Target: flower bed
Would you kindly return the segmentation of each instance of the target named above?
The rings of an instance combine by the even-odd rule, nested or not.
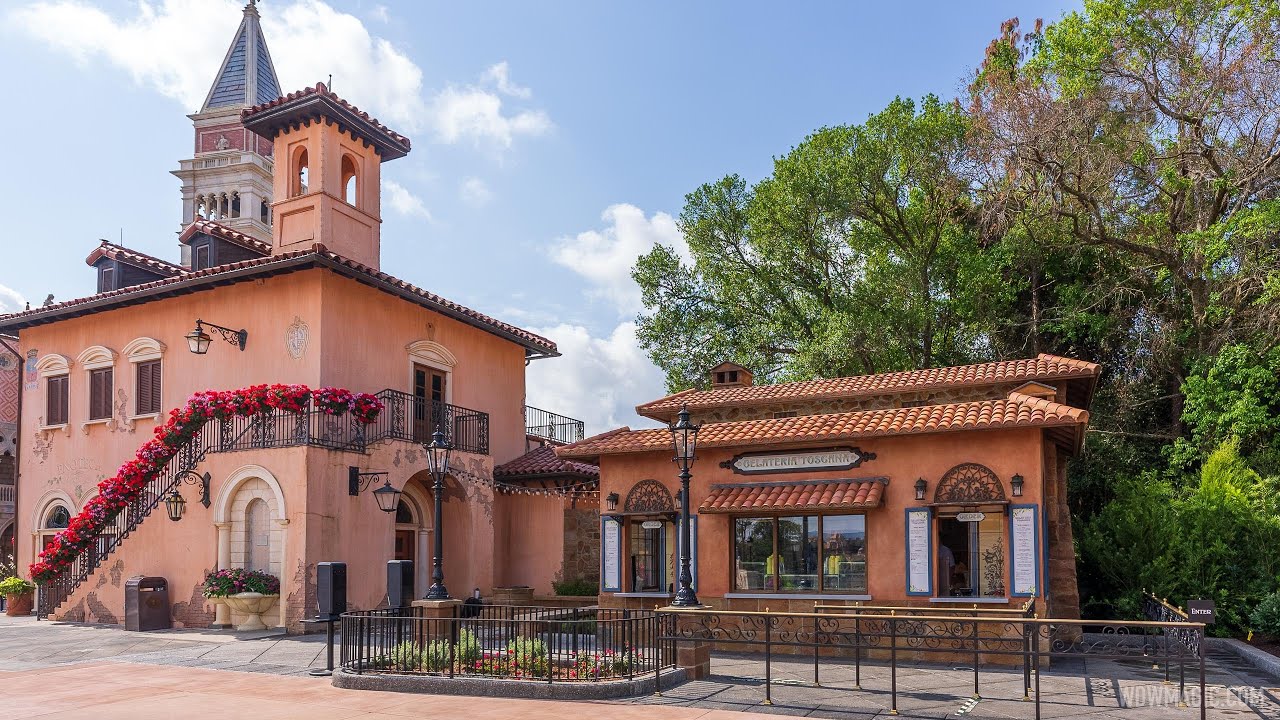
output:
[[[383,408],[382,402],[375,396],[336,388],[324,388],[313,391],[304,385],[263,384],[232,391],[203,391],[193,394],[182,408],[171,410],[165,422],[154,429],[155,437],[142,445],[134,458],[121,466],[115,476],[98,483],[99,493],[89,500],[81,512],[70,520],[67,527],[55,536],[40,555],[40,560],[29,567],[29,576],[38,583],[48,582],[73,563],[129,504],[137,501],[149,482],[157,478],[171,458],[211,420],[222,420],[237,416],[247,417],[271,411],[304,412],[312,401],[330,415],[351,414],[355,420],[366,424],[374,422]]]
[[[451,645],[447,640],[434,640],[422,645],[412,641],[406,641],[394,647],[384,661],[376,664],[382,669],[400,673],[448,673],[520,680],[595,681],[626,677],[630,674],[635,657],[631,651],[616,652],[612,650],[558,654],[553,657],[542,639],[523,637],[511,640],[505,649],[484,649],[471,631],[461,628],[457,642]]]

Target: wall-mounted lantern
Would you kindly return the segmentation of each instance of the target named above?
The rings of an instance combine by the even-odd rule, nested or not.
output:
[[[1011,483],[1012,495],[1015,497],[1020,497],[1023,495],[1024,483],[1024,479],[1022,475],[1018,474],[1014,474],[1011,479]]]
[[[611,512],[616,511],[620,500],[620,495],[615,492],[610,492],[606,498],[606,502],[607,510]]]
[[[195,328],[185,336],[188,342],[190,352],[199,355],[207,354],[212,337],[204,330],[205,326],[219,333],[221,337],[229,343],[237,346],[240,350],[244,351],[247,339],[247,333],[245,329],[236,330],[197,319]]]
[[[402,492],[390,486],[387,471],[363,472],[356,466],[349,466],[348,471],[349,484],[348,489],[349,495],[356,496],[370,485],[373,480],[380,477],[384,480],[384,484],[372,492],[380,510],[389,513],[396,512]]]
[[[915,499],[918,501],[924,500],[928,484],[923,478],[919,478],[914,484],[915,494]]]

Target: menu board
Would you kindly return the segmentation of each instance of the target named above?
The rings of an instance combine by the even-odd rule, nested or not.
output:
[[[932,593],[931,552],[931,513],[929,508],[909,508],[906,512],[906,525],[908,594],[917,595],[928,595]]]
[[[605,517],[602,524],[602,561],[603,565],[602,590],[616,592],[621,590],[621,524],[616,518]]]
[[[1037,524],[1036,520],[1037,506],[1015,506],[1010,509],[1011,524],[1012,566],[1012,594],[1017,595],[1026,595],[1033,596],[1037,594],[1037,569],[1039,550],[1036,529]]]

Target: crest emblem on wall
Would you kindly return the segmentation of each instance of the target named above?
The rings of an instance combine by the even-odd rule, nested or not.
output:
[[[294,319],[285,332],[285,342],[287,351],[292,358],[299,359],[303,357],[306,351],[309,338],[309,326],[296,315]]]

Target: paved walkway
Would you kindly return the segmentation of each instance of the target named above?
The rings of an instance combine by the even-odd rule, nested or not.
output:
[[[325,664],[323,635],[288,637],[266,633],[228,633],[188,630],[130,634],[118,627],[46,622],[0,617],[0,718],[224,718],[232,707],[235,715],[309,719],[419,716],[485,718],[556,718],[585,713],[626,720],[647,717],[718,720],[747,720],[764,713],[857,720],[888,716],[890,678],[887,666],[863,665],[861,691],[854,688],[852,664],[823,661],[820,687],[813,684],[812,665],[806,661],[774,660],[773,706],[764,706],[763,659],[751,656],[719,655],[714,658],[711,678],[668,689],[660,697],[648,696],[610,703],[572,703],[361,692],[333,688],[326,679],[308,677],[307,669]],[[1198,717],[1196,668],[1188,668],[1188,708],[1178,707],[1177,684],[1167,685],[1149,663],[1137,658],[1123,661],[1091,661],[1089,665],[1060,663],[1041,675],[1042,718],[1088,717],[1092,720],[1138,720]],[[972,700],[972,671],[962,668],[903,664],[898,671],[900,718],[1032,718],[1035,705],[1023,701],[1020,671],[983,671],[980,676],[982,700]],[[1209,718],[1250,717],[1280,720],[1280,680],[1260,674],[1230,654],[1211,654],[1207,666]]]

